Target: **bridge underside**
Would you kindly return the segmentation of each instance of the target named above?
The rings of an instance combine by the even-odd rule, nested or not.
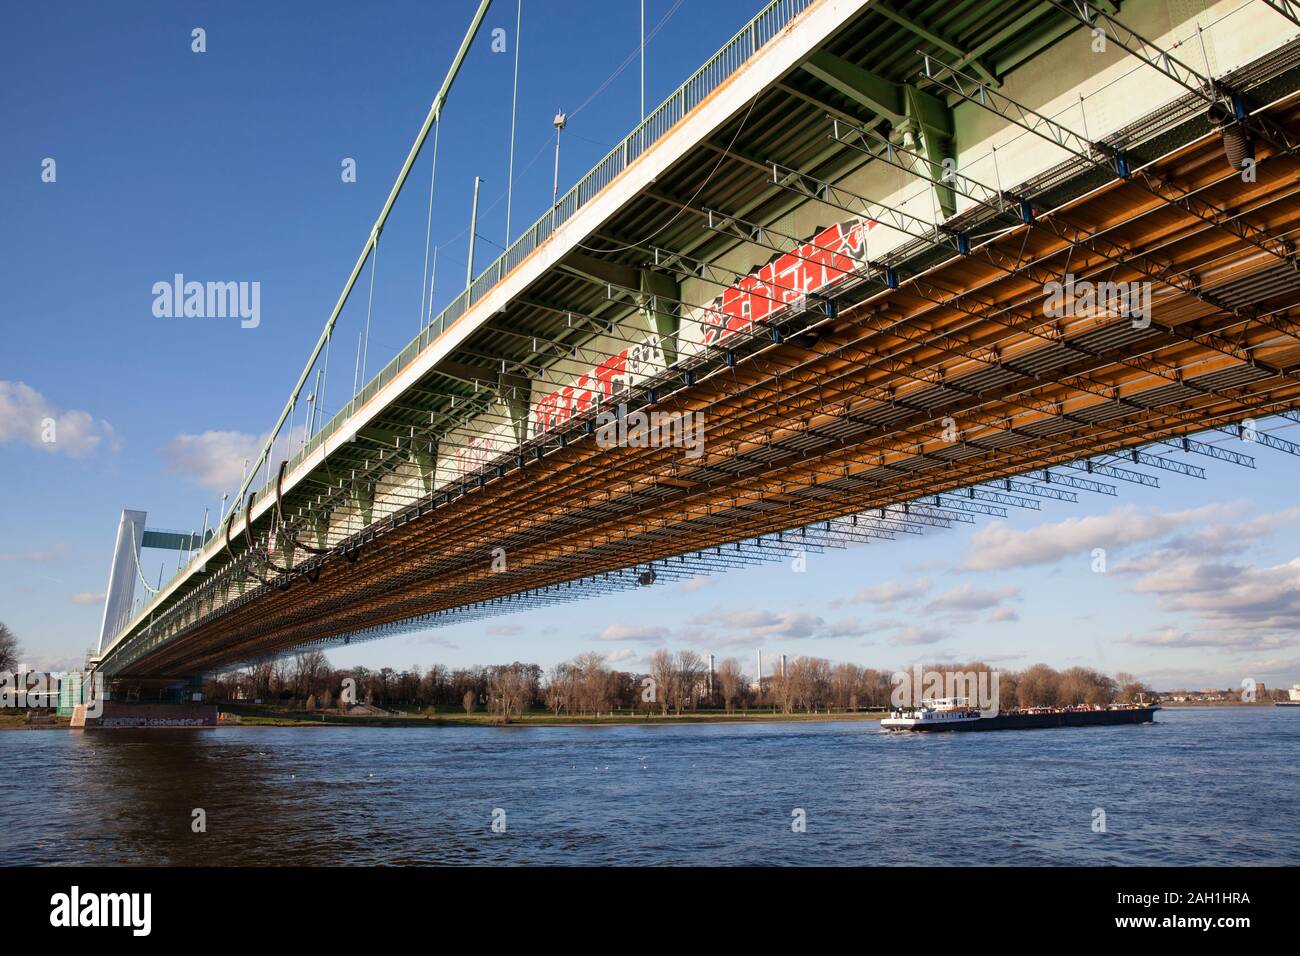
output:
[[[935,500],[934,496],[1043,470],[1087,481],[1089,461],[1300,407],[1300,281],[1288,240],[1300,226],[1300,160],[1258,141],[1254,181],[1227,167],[1222,142],[1190,104],[1132,132],[1131,161],[1144,175],[1118,180],[1084,159],[1072,160],[948,222],[944,233],[919,234],[887,263],[869,263],[826,296],[678,361],[628,398],[634,409],[702,414],[707,424],[703,454],[691,459],[678,447],[605,447],[593,432],[595,406],[440,487],[418,486],[391,512],[337,541],[312,538],[318,515],[357,501],[357,478],[414,461],[436,412],[475,402],[483,382],[461,369],[432,373],[307,491],[286,497],[276,516],[231,542],[226,562],[207,569],[207,588],[165,610],[169,630],[136,638],[110,668],[120,678],[192,674],[572,582],[599,592],[604,575],[641,568],[710,570],[710,551],[830,521],[845,540],[872,540],[872,510]],[[798,237],[749,228],[814,197],[849,218],[863,213],[862,199],[832,185],[863,163],[907,160],[881,155],[856,104],[806,72],[766,92],[754,108],[786,119],[759,129],[738,118],[717,133],[707,148],[629,204],[574,257],[479,330],[457,357],[479,368],[527,369],[544,347],[569,350],[645,303],[627,292],[624,277],[646,269],[676,281],[712,274],[694,265],[744,241],[783,255],[808,256]],[[1097,307],[1045,315],[1044,286],[1068,273],[1083,281],[1150,284],[1150,322]],[[1283,129],[1296,128],[1300,106],[1278,94],[1267,118]],[[1280,88],[1292,83],[1285,63],[1275,70]]]

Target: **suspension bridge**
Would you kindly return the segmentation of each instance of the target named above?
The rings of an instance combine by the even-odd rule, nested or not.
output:
[[[427,143],[488,4],[482,3],[388,199],[263,450],[221,520],[198,534],[151,532],[143,512],[123,512],[94,669],[115,683],[181,680],[236,663],[679,580],[830,548],[870,545],[955,525],[1255,464],[1259,455],[1300,455],[1271,425],[1300,417],[1300,282],[1293,239],[1300,224],[1300,20],[1291,2],[1222,2],[1180,21],[1166,2],[773,0],[488,266],[440,313],[420,317],[421,332],[327,421],[308,414],[300,448],[282,440],[327,361],[342,306],[373,264],[384,222]],[[181,549],[189,558],[170,581],[143,580],[141,547]],[[653,439],[652,421],[672,430],[683,421],[705,422],[699,449]],[[603,440],[612,414],[622,423],[627,441]]]

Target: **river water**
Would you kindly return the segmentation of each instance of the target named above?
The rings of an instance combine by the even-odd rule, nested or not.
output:
[[[229,728],[83,732],[0,731],[0,831],[15,863],[244,865],[431,864],[907,864],[924,865],[1299,864],[1300,856],[1300,707],[1162,710],[1155,725],[905,736],[884,735],[873,722],[777,723],[549,728]],[[193,832],[197,809],[202,809],[207,832]]]

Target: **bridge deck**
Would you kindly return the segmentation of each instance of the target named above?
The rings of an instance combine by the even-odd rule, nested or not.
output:
[[[376,634],[454,610],[508,609],[510,596],[622,585],[624,568],[703,569],[757,557],[749,540],[857,515],[832,527],[840,541],[887,537],[906,520],[878,510],[934,497],[1047,468],[1086,483],[1086,460],[1300,407],[1300,328],[1291,317],[1300,289],[1286,238],[1300,227],[1297,156],[1259,140],[1253,182],[1226,168],[1222,146],[1190,92],[1111,136],[1142,174],[1118,179],[1093,158],[1064,154],[1006,194],[975,177],[948,187],[961,195],[942,232],[856,191],[863,170],[911,164],[914,177],[936,176],[920,155],[886,152],[872,132],[883,125],[826,65],[863,63],[901,84],[920,73],[923,41],[867,3],[820,1],[807,11],[519,264],[498,277],[453,325],[428,332],[403,368],[368,390],[347,417],[297,459],[114,644],[100,666],[114,676],[186,675],[312,643]],[[603,405],[568,406],[539,428],[536,382],[556,388],[618,349],[646,346],[636,320],[662,331],[657,348],[672,350],[618,396],[635,408],[704,415],[707,443],[698,458],[677,447],[605,448],[591,430]],[[722,295],[769,255],[797,270],[828,253],[808,238],[837,222],[865,229],[865,247],[822,295],[780,305],[753,324],[735,324],[702,290]],[[1021,4],[985,3],[972,21],[947,25],[979,70],[1003,77],[1072,27],[1045,4],[1027,46]],[[1044,289],[1068,271],[1081,280],[1147,284],[1151,323],[1095,308],[1045,316]],[[1281,129],[1295,126],[1298,51],[1292,43],[1255,60],[1232,79]],[[449,434],[479,452],[448,473],[437,457]],[[939,79],[923,86],[952,106],[975,109]],[[894,236],[885,255],[873,254],[874,235]]]

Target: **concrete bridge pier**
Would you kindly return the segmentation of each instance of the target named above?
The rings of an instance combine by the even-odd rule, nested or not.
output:
[[[202,674],[183,677],[112,680],[106,686],[105,700],[89,706],[79,704],[74,712],[72,726],[89,728],[188,727],[215,726],[217,722],[217,706],[204,699]]]

